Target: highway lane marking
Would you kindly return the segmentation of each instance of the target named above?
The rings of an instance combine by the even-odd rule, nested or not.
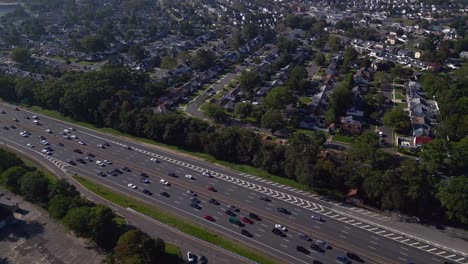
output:
[[[351,230],[351,228],[347,226],[345,226],[343,227],[349,230]]]
[[[267,207],[265,209],[272,211],[272,209]]]
[[[258,228],[259,231],[264,232],[265,232],[265,230]]]
[[[455,261],[459,262],[465,259],[463,256],[462,258],[455,260]]]
[[[280,244],[280,246],[287,248],[289,247],[286,245]]]
[[[260,224],[263,226],[268,228],[268,226],[264,224]]]
[[[293,219],[297,219],[295,217],[291,216],[289,216],[289,218]]]
[[[445,257],[447,258],[451,258],[457,255],[453,254],[451,255]]]
[[[251,201],[246,199],[245,202],[251,203]]]
[[[256,233],[254,233],[255,236],[261,237],[262,236]]]
[[[312,226],[319,229],[321,228],[321,227],[314,225]]]
[[[399,239],[404,238],[401,236],[397,236],[399,237],[393,237],[392,239],[396,240]]]
[[[375,244],[375,245],[379,245],[380,244],[374,241],[369,240],[371,241],[368,242]]]
[[[180,202],[178,201],[174,201],[174,203],[180,204]]]
[[[429,245],[425,245],[417,248],[422,249],[429,247]]]
[[[370,236],[372,239],[379,240],[380,238],[374,236]]]
[[[348,234],[350,233],[343,230],[341,230],[342,233]]]
[[[408,256],[408,254],[400,251],[399,253],[403,255]]]
[[[283,237],[283,240],[289,243],[290,241],[291,240],[284,239]]]
[[[379,229],[377,228],[373,228],[369,229],[366,230],[370,231],[373,231]]]
[[[431,252],[437,250],[437,248],[433,248],[429,250],[426,251]]]
[[[376,250],[376,248],[371,246],[366,246],[371,249]]]
[[[345,239],[347,239],[347,237],[342,235],[338,235],[341,237]]]
[[[400,242],[404,243],[410,240],[411,239],[406,239],[399,241]]]
[[[403,258],[399,257],[397,258],[406,262],[407,260]]]
[[[420,244],[419,242],[415,242],[411,244],[408,245],[413,246]]]
[[[410,249],[403,247],[400,246],[401,249],[408,251]]]
[[[217,214],[222,215],[224,215],[220,212],[217,212]]]
[[[389,234],[385,234],[384,237],[387,237],[395,235],[396,234],[390,233]]]
[[[435,258],[432,258],[432,260],[439,262],[440,262],[442,261]]]
[[[446,253],[446,251],[442,251],[438,253],[434,253],[437,255],[440,255]]]
[[[387,232],[386,230],[382,230],[378,232],[374,232],[377,234],[379,234]]]

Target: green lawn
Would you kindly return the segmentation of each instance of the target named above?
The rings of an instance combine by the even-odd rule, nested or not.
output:
[[[338,135],[333,135],[333,141],[335,141],[349,144],[353,143],[354,139],[353,137],[342,135],[340,135],[336,134]]]
[[[407,108],[408,104],[407,106],[407,103],[396,103],[396,106],[395,107],[403,109]]]
[[[395,93],[395,98],[398,99],[403,100],[407,98],[400,93]]]
[[[165,253],[166,253],[161,262],[162,263],[184,263],[182,255],[180,248],[176,245],[170,243],[166,243],[165,246]]]
[[[204,228],[194,225],[186,220],[162,210],[130,196],[112,191],[108,188],[82,177],[74,176],[74,178],[89,190],[106,199],[114,203],[127,208],[131,208],[134,210],[146,215],[186,233],[214,244],[233,252],[260,263],[276,263],[252,249],[236,241],[227,238],[221,237],[211,232]]]
[[[309,97],[307,97],[303,96],[299,98],[299,101],[305,104],[308,104],[312,102],[312,99]]]

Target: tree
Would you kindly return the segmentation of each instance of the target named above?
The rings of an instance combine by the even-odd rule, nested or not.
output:
[[[281,113],[278,109],[270,109],[265,112],[261,118],[261,125],[263,128],[267,128],[271,129],[272,132],[276,131],[284,127],[284,122],[282,118]]]
[[[192,67],[197,70],[204,71],[213,66],[213,64],[216,58],[215,54],[212,51],[203,49],[199,49],[193,57],[192,60]]]
[[[447,216],[452,220],[457,221],[463,224],[468,224],[468,178],[465,174],[465,176],[459,176],[450,178],[447,184],[441,184],[438,191],[437,196],[440,200],[442,204],[447,210]]]
[[[264,102],[265,106],[266,106],[271,109],[282,109],[286,104],[291,103],[293,99],[290,91],[287,87],[281,86],[280,87],[276,87],[271,90],[267,95],[265,98]]]
[[[219,122],[223,121],[226,116],[226,115],[223,108],[220,105],[211,103],[207,103],[205,110],[206,115],[211,118],[218,122]]]
[[[67,215],[63,219],[63,223],[70,229],[74,231],[78,236],[87,237],[92,237],[93,233],[93,227],[91,222],[92,218],[92,212],[91,208],[86,206],[81,206],[83,207],[74,208],[68,211]]]
[[[358,56],[358,54],[356,50],[352,47],[348,47],[344,50],[343,55],[343,63],[344,67],[346,67],[350,64],[355,62]]]
[[[121,263],[143,263],[147,264],[154,263],[159,263],[164,253],[165,249],[165,244],[163,240],[159,239],[153,239],[146,234],[138,230],[130,230],[120,236],[114,249],[117,260]]]
[[[367,131],[355,139],[352,145],[348,150],[348,156],[350,160],[362,162],[372,166],[378,168],[382,169],[391,164],[391,157],[386,153],[379,149],[379,136],[373,132]]]
[[[140,45],[132,45],[129,49],[128,54],[135,60],[141,60],[146,58],[147,56],[147,51]]]
[[[115,247],[118,238],[119,230],[117,225],[114,220],[116,216],[108,206],[98,205],[92,208],[92,214],[91,225],[93,229],[92,233],[93,235],[93,239],[97,244],[99,246],[107,250],[110,250]]]
[[[77,191],[75,186],[70,184],[64,179],[59,180],[53,184],[51,186],[49,193],[49,198],[51,199],[55,196],[60,196],[73,198],[79,196],[80,193]]]
[[[71,201],[73,200],[69,197],[64,196],[60,195],[56,195],[51,198],[49,202],[48,211],[51,217],[57,219],[62,219],[68,212],[71,206]]]
[[[256,25],[252,23],[249,23],[245,24],[242,31],[244,39],[251,39],[255,37],[258,33],[257,25]]]
[[[393,108],[393,109],[386,113],[383,118],[383,121],[385,125],[390,126],[394,128],[399,132],[401,133],[408,132],[411,127],[411,122],[408,113],[399,108]]]
[[[426,169],[433,175],[441,169],[442,169],[445,163],[445,159],[447,158],[447,151],[449,151],[449,145],[447,141],[443,139],[435,139],[427,144],[423,145],[420,155],[423,160],[423,164]]]
[[[333,35],[331,36],[330,36],[327,43],[328,43],[328,45],[331,49],[331,50],[335,52],[340,50],[341,48],[341,41],[339,37]]]
[[[31,55],[28,49],[19,47],[12,50],[11,55],[11,59],[19,63],[23,64],[27,64],[31,62]]]
[[[468,138],[466,137],[455,143],[454,143],[452,147],[452,153],[451,157],[452,161],[451,164],[453,169],[455,173],[464,173],[468,171]]]
[[[33,202],[44,206],[48,203],[49,182],[40,172],[36,171],[31,171],[26,173],[25,173],[20,182],[20,189],[21,193],[27,201]]]
[[[261,80],[260,79],[255,73],[248,71],[243,71],[239,78],[239,87],[244,91],[252,95],[256,86],[260,84]]]
[[[378,85],[379,86],[384,83],[388,83],[390,80],[389,76],[388,75],[385,71],[377,71],[374,76],[374,80]]]
[[[1,175],[0,179],[0,183],[5,185],[6,188],[16,194],[20,193],[20,184],[22,176],[28,171],[22,167],[18,166],[13,166],[8,169],[4,171]]]
[[[347,87],[349,86],[343,82],[341,82],[333,91],[332,95],[330,97],[330,110],[332,114],[333,112],[333,120],[335,120],[340,116],[344,115],[349,107],[351,107],[353,102],[352,97],[353,99],[353,94],[351,90]],[[330,113],[328,118],[331,118],[332,116]]]
[[[309,82],[307,81],[308,73],[305,67],[301,66],[294,66],[286,83],[286,85],[289,89],[290,91],[294,91],[298,92],[303,93],[309,88]]]
[[[323,53],[317,53],[315,57],[314,62],[319,66],[324,66],[325,61],[326,59]]]
[[[250,116],[253,108],[251,103],[238,103],[235,109],[235,115],[240,118],[245,118]]]
[[[97,36],[86,36],[80,40],[81,47],[85,50],[89,52],[99,52],[104,51],[107,47],[106,42],[101,38]]]
[[[193,36],[193,27],[192,23],[191,23],[187,20],[184,19],[179,22],[180,24],[179,29],[182,34],[189,37],[192,36]]]
[[[17,156],[11,153],[10,153],[3,149],[0,149],[0,160],[2,161],[0,164],[0,172],[2,172],[5,170],[10,168],[11,167],[22,165],[23,163]]]

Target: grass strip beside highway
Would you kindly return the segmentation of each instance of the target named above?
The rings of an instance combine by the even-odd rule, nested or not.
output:
[[[238,254],[259,263],[276,263],[271,260],[238,242],[228,239],[219,236],[178,217],[170,214],[129,196],[118,194],[105,187],[90,180],[77,176],[73,176],[77,181],[89,190],[106,199],[114,203],[127,208],[131,208],[154,219],[188,234]]]
[[[60,120],[72,123],[98,131],[128,138],[142,142],[163,147],[169,149],[195,156],[211,163],[215,163],[243,173],[257,176],[274,182],[292,187],[298,189],[315,193],[326,196],[333,199],[342,200],[344,199],[344,195],[336,190],[320,189],[311,188],[303,184],[297,182],[293,180],[271,174],[262,169],[247,165],[235,164],[217,159],[209,154],[191,151],[181,148],[157,142],[149,139],[138,137],[123,133],[111,128],[107,128],[97,127],[91,124],[77,121],[63,115],[57,111],[44,109],[37,106],[28,107],[30,110]]]

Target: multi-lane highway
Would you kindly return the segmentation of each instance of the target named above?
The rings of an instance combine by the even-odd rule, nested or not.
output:
[[[129,194],[186,218],[219,233],[240,241],[251,247],[264,252],[277,260],[287,263],[311,263],[316,260],[326,263],[334,263],[337,257],[352,252],[363,258],[366,263],[442,263],[446,261],[457,263],[468,263],[468,259],[463,252],[453,250],[387,227],[380,222],[368,220],[369,218],[331,208],[327,201],[315,200],[312,195],[249,175],[245,175],[183,154],[176,154],[164,149],[139,144],[127,139],[104,134],[85,128],[39,115],[39,125],[34,124],[31,112],[1,104],[0,108],[6,112],[0,115],[0,140],[11,147],[32,153],[39,159],[45,159],[64,170],[91,178],[117,190]],[[240,209],[232,213],[244,224],[240,226],[230,223],[226,210],[228,205],[233,205]],[[311,249],[311,245],[317,240],[322,240],[330,244],[331,248],[322,250]],[[274,234],[272,230],[275,224],[281,224],[288,229],[282,236]],[[50,143],[51,155],[42,152],[45,146],[39,136],[43,136]],[[313,240],[307,241],[299,236],[300,232]],[[26,138],[19,133],[26,130],[31,133]],[[110,161],[99,167],[95,161]],[[324,221],[313,220],[311,216],[320,216]],[[306,248],[305,252],[297,251],[297,245]],[[286,208],[288,213],[279,212],[277,208]],[[169,185],[160,184],[161,179],[168,181]],[[252,219],[251,213],[256,214],[260,219]],[[209,199],[214,199],[220,204],[210,203]],[[241,230],[246,230],[251,236],[244,235]],[[74,128],[66,134],[63,129]],[[146,173],[148,178],[142,177],[140,173]],[[193,203],[198,203],[201,207],[192,206]],[[260,200],[267,196],[269,201]],[[189,190],[198,195],[193,196]],[[30,143],[35,147],[27,147]],[[144,190],[151,193],[145,195]],[[211,177],[203,175],[208,173]],[[192,179],[185,177],[191,175]]]

